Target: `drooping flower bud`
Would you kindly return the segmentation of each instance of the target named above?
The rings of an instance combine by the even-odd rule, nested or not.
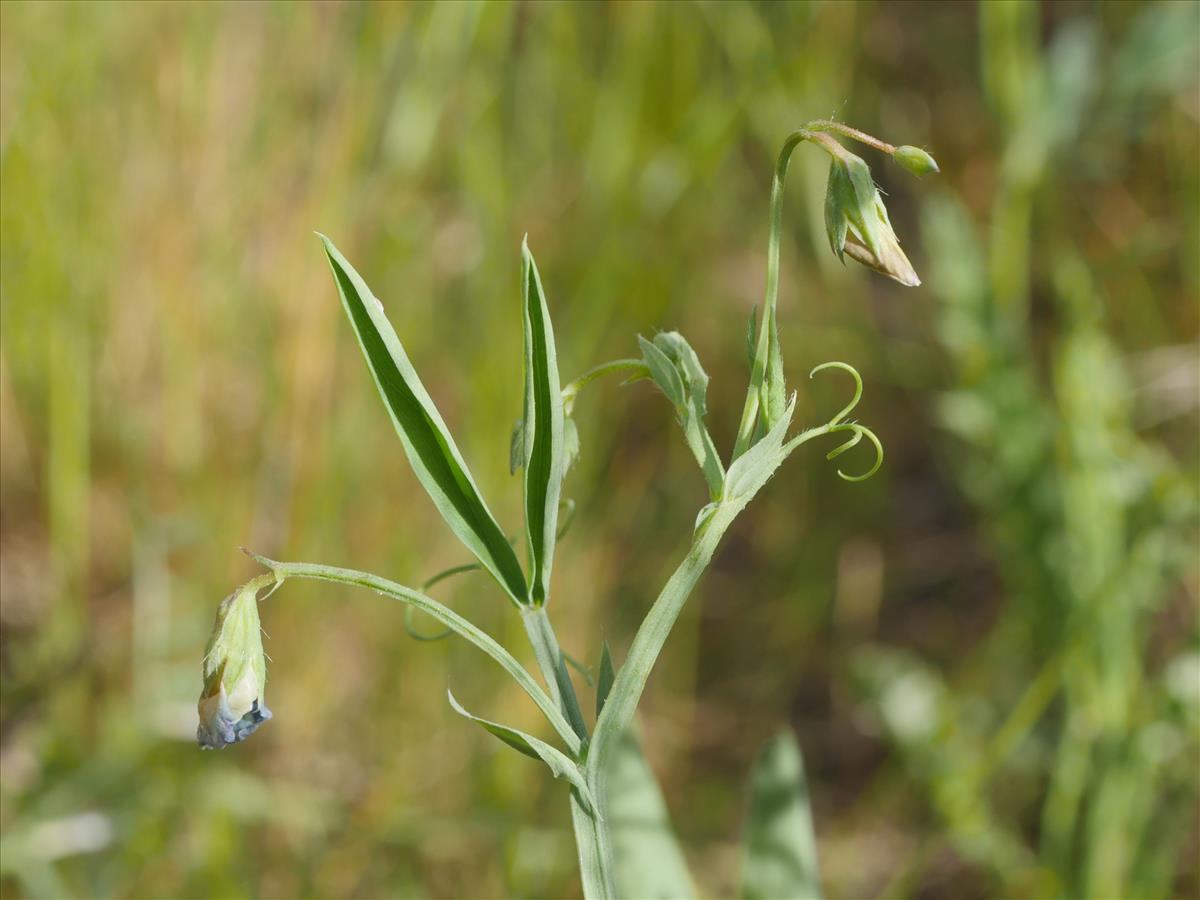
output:
[[[256,579],[226,597],[219,606],[212,634],[207,645],[202,667],[204,682],[198,705],[199,721],[196,740],[203,749],[217,749],[244,740],[272,715],[264,700],[266,666],[261,634],[257,594],[263,579]]]
[[[919,177],[940,171],[936,162],[930,154],[920,148],[908,144],[897,148],[892,155],[896,162],[913,174]]]
[[[889,220],[886,209],[871,176],[869,168],[861,158],[839,147],[832,157],[825,207],[825,222],[832,249],[843,260],[846,255],[906,286],[917,286],[921,282],[901,248]]]

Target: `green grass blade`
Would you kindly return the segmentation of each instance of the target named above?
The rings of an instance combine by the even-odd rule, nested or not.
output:
[[[543,762],[549,767],[554,777],[564,779],[571,783],[583,800],[589,812],[595,813],[596,807],[589,787],[582,771],[575,762],[559,750],[537,738],[513,728],[473,715],[460,705],[451,692],[447,691],[449,702],[453,709],[461,715],[479,724],[506,744],[525,755]]]
[[[751,773],[749,806],[745,832],[742,895],[747,900],[784,900],[821,898],[815,839],[808,792],[800,749],[791,731],[778,734],[764,749]]]
[[[563,407],[553,331],[537,267],[526,242],[522,244],[522,280],[525,372],[525,403],[523,447],[526,526],[530,560],[530,600],[535,605],[543,605],[548,597],[554,550],[557,537],[557,517],[565,464]]]
[[[527,586],[517,556],[483,500],[450,433],[411,364],[381,305],[363,280],[327,237],[321,236],[343,305],[357,336],[367,362],[415,474],[454,533],[480,561],[518,605],[527,603]]]
[[[607,781],[607,815],[612,833],[615,879],[619,896],[645,898],[694,898],[697,893],[684,856],[674,833],[661,789],[632,732],[627,731],[616,746]]]

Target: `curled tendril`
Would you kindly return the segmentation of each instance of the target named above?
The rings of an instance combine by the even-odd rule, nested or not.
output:
[[[854,476],[848,475],[839,469],[837,473],[842,479],[852,482],[864,481],[876,473],[882,465],[884,455],[882,443],[872,430],[855,422],[846,422],[846,418],[857,406],[862,396],[863,390],[862,378],[856,369],[848,364],[840,361],[830,361],[815,367],[810,373],[810,379],[819,371],[835,368],[848,372],[855,380],[855,392],[850,402],[833,417],[829,421],[825,427],[827,433],[851,431],[854,436],[826,454],[826,459],[832,460],[859,444],[865,435],[873,445],[876,452],[876,458],[872,467],[865,473]]]
[[[450,636],[454,630],[447,628],[433,634],[425,634],[417,630],[414,624],[414,618],[415,608],[406,604],[404,616],[404,628],[409,637],[415,640],[423,642],[436,642]]]
[[[564,651],[561,651],[564,661],[578,672],[589,687],[594,687],[595,683],[591,669],[579,660]]]
[[[865,481],[875,474],[882,466],[884,455],[882,443],[872,430],[857,423],[844,423],[831,428],[830,432],[849,430],[854,431],[854,436],[843,444],[826,454],[826,458],[831,460],[855,446],[866,436],[873,445],[876,452],[876,459],[871,468],[863,474],[852,476],[838,469],[836,474],[844,480],[851,482]]]
[[[448,628],[433,634],[425,634],[416,629],[414,624],[416,609],[411,606],[406,606],[404,616],[404,628],[410,638],[424,642],[436,642],[451,635],[454,630]],[[478,563],[468,563],[449,568],[436,574],[424,582],[420,589],[423,593],[442,581],[454,576],[481,569]],[[555,540],[561,540],[571,526],[575,516],[576,504],[574,500],[567,498],[560,502],[565,511],[564,520],[560,526]],[[585,673],[585,677],[591,677]]]
[[[404,628],[410,638],[424,642],[435,642],[443,639],[453,634],[453,629],[448,628],[433,634],[424,634],[416,629],[414,623],[415,607],[405,605]],[[423,593],[442,581],[451,577],[480,569],[480,564],[472,563],[452,567],[436,574],[423,583],[420,589]]]
[[[849,429],[854,431],[854,436],[844,443],[833,450],[829,451],[826,455],[826,460],[832,460],[838,456],[852,448],[862,441],[863,434],[861,430],[855,429],[853,425],[848,424],[844,426],[840,426],[837,430],[844,430]]]
[[[562,540],[570,528],[575,518],[576,508],[576,502],[570,498],[566,498],[561,501],[561,506],[565,511],[556,536],[556,541]]]
[[[827,424],[831,427],[838,426],[855,408],[861,399],[863,391],[863,384],[861,376],[855,368],[848,364],[840,361],[830,361],[817,366],[810,371],[810,379],[819,371],[836,368],[846,371],[854,378],[856,386],[854,395],[850,403],[834,416]]]

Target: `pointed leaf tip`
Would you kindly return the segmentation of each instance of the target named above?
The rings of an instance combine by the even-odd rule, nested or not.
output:
[[[522,301],[523,311],[525,392],[521,444],[523,466],[527,541],[530,557],[529,586],[531,603],[541,606],[548,598],[556,537],[558,510],[566,459],[564,414],[554,335],[547,302],[535,261],[526,243],[523,247]]]

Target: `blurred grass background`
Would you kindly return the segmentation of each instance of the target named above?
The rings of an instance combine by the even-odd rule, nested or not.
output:
[[[701,886],[710,897],[735,891],[745,775],[758,748],[780,726],[794,727],[806,754],[825,887],[829,897],[1193,897],[1200,894],[1200,639],[1197,632],[1197,432],[1200,269],[1200,8],[1196,4],[606,3],[227,5],[0,4],[0,422],[2,630],[0,734],[0,889],[4,896],[564,897],[579,893],[563,787],[448,710],[447,683],[478,713],[542,732],[531,704],[467,645],[409,641],[400,610],[371,595],[291,583],[263,606],[275,719],[245,746],[204,755],[193,745],[200,656],[217,601],[255,569],[235,548],[374,570],[411,585],[464,556],[410,474],[342,315],[313,228],[335,239],[382,299],[502,523],[519,526],[519,483],[507,474],[507,439],[521,402],[518,244],[527,230],[551,300],[564,378],[635,349],[634,333],[679,328],[709,368],[712,431],[727,450],[744,393],[743,323],[763,291],[769,174],[784,134],[807,119],[832,115],[893,141],[933,149],[944,174],[920,183],[866,151],[925,286],[910,291],[832,258],[822,229],[823,155],[801,148],[788,185],[780,314],[783,346],[807,424],[845,403],[846,384],[803,374],[831,357],[859,366],[868,388],[859,412],[888,446],[884,472],[864,485],[843,484],[815,448],[792,460],[730,536],[672,636],[643,706],[644,740]],[[580,513],[560,552],[551,610],[566,650],[595,664],[603,634],[621,656],[642,614],[682,553],[705,491],[664,403],[649,387],[590,387],[577,406],[584,455],[566,486]],[[530,663],[519,621],[492,586],[472,575],[438,591]]]

